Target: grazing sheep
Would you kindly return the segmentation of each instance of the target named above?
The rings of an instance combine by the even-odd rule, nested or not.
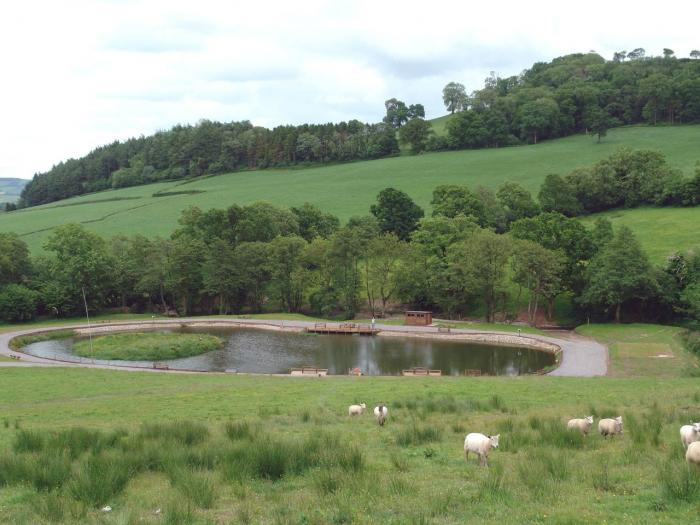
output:
[[[691,424],[682,426],[680,429],[681,442],[686,450],[692,442],[700,441],[700,422],[692,423]]]
[[[468,456],[469,452],[474,452],[479,457],[481,465],[488,467],[487,460],[490,450],[498,448],[500,434],[494,436],[490,436],[479,433],[470,433],[465,438],[464,446],[465,458],[468,462]]]
[[[700,467],[700,441],[696,441],[689,444],[686,453],[685,457],[688,464],[692,464]]]
[[[348,408],[348,412],[349,416],[354,416],[363,414],[366,408],[366,403],[362,403],[358,405],[350,405]]]
[[[598,426],[599,431],[601,435],[605,438],[608,436],[613,436],[618,433],[623,434],[623,427],[622,416],[619,416],[613,419],[608,418],[600,420]]]
[[[578,418],[569,420],[567,424],[567,429],[570,430],[574,429],[579,431],[585,436],[587,436],[590,430],[593,423],[593,416],[588,416],[581,419]]]
[[[382,426],[384,425],[386,418],[388,414],[388,409],[384,404],[380,404],[374,408],[374,415],[379,425]]]

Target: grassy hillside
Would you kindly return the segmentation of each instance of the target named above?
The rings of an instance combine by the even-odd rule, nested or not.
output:
[[[583,218],[584,223],[590,225],[599,216],[606,217],[611,220],[614,226],[625,225],[631,228],[636,234],[643,247],[648,254],[653,263],[659,264],[663,262],[667,256],[675,251],[693,248],[700,248],[700,207],[693,208],[641,208],[625,210],[615,210]]]
[[[671,359],[655,359],[647,350],[672,335],[665,326],[637,325],[612,329],[593,325],[586,329],[603,337],[614,350],[610,358],[617,377],[591,378],[524,377],[520,378],[408,378],[336,377],[323,380],[225,375],[174,375],[78,369],[0,369],[0,382],[5,388],[0,404],[4,424],[0,426],[0,521],[21,524],[52,522],[71,523],[438,523],[694,523],[700,498],[700,475],[686,468],[678,436],[679,426],[697,418],[700,409],[697,380]],[[565,431],[566,420],[590,414],[600,417],[623,415],[624,434],[605,440],[594,431],[587,437]],[[462,443],[467,432],[500,433],[500,448],[490,453],[488,469],[477,466],[473,453],[465,463]],[[389,418],[385,427],[379,428],[370,414],[350,419],[346,406],[358,402],[388,404]],[[658,364],[626,367],[631,355]],[[693,358],[674,346],[675,358],[691,365]],[[109,514],[98,510],[105,504],[113,508]]]
[[[18,200],[22,191],[22,190],[28,181],[23,179],[13,178],[0,178],[0,203],[10,202],[14,202]]]
[[[454,183],[495,188],[507,180],[518,181],[534,193],[548,173],[564,174],[577,167],[589,165],[608,155],[620,146],[658,149],[666,154],[671,164],[689,174],[700,157],[697,146],[700,140],[700,126],[677,127],[629,127],[612,130],[600,145],[590,136],[576,136],[529,146],[426,154],[306,169],[242,172],[178,183],[161,183],[87,195],[0,216],[0,231],[14,231],[22,235],[33,251],[38,251],[53,227],[68,222],[80,222],[101,235],[109,236],[120,233],[142,233],[149,236],[167,236],[176,226],[181,210],[190,205],[205,209],[264,200],[280,206],[298,205],[307,201],[344,219],[356,214],[366,214],[380,189],[391,186],[404,190],[423,207],[428,208],[433,188],[439,184]],[[191,192],[154,197],[157,192]],[[680,227],[669,230],[675,233]]]

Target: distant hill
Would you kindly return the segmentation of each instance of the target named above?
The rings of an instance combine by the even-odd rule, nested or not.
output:
[[[142,234],[149,237],[168,236],[176,227],[181,211],[190,206],[206,209],[227,207],[235,203],[243,205],[262,200],[284,207],[295,206],[308,202],[336,215],[343,221],[354,215],[366,215],[378,192],[389,186],[406,191],[429,215],[432,190],[439,184],[463,184],[473,189],[480,185],[495,189],[508,180],[520,183],[535,195],[547,174],[554,173],[565,175],[575,168],[588,166],[608,156],[621,146],[640,149],[655,149],[665,154],[670,164],[690,176],[700,155],[700,125],[666,127],[636,126],[613,129],[599,144],[593,136],[580,135],[524,146],[431,153],[302,169],[281,169],[242,172],[178,181],[164,182],[96,193],[0,215],[0,231],[16,231],[27,243],[34,254],[40,252],[42,244],[56,226],[70,222],[77,222],[105,237],[120,234]],[[629,224],[652,255],[659,260],[670,251],[700,245],[700,230],[692,226],[700,221],[700,207],[678,209],[674,208],[625,210],[608,213],[616,223]],[[662,222],[665,226],[663,233],[651,227]],[[654,217],[652,225],[644,221],[647,216]]]
[[[19,198],[21,193],[25,186],[29,181],[24,179],[12,178],[0,178],[0,203],[11,202],[16,202]]]
[[[473,92],[457,94],[456,98],[464,108],[448,118],[438,119],[432,124],[437,133],[423,144],[430,151],[490,148],[526,144],[575,135],[593,130],[602,136],[608,128],[639,124],[667,125],[700,123],[700,61],[685,58],[645,56],[641,48],[625,56],[618,54],[612,62],[595,53],[572,54],[533,64],[520,75],[504,78],[493,75],[486,80],[484,87]],[[269,129],[244,121],[224,123],[204,120],[194,125],[177,125],[169,130],[100,146],[81,158],[64,160],[45,173],[36,174],[22,194],[22,204],[27,208],[97,191],[241,171],[333,164],[370,159],[379,159],[399,154],[399,148],[394,127],[410,118],[406,111],[398,118],[387,115],[387,123],[368,124],[357,121],[321,124],[283,125]]]

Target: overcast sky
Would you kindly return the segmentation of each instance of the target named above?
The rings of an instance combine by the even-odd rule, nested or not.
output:
[[[67,158],[82,156],[98,145],[206,118],[219,121],[246,120],[265,126],[358,119],[370,122],[381,121],[384,99],[396,97],[409,103],[423,102],[429,119],[445,113],[440,90],[449,81],[461,81],[469,91],[480,88],[491,70],[505,76],[516,74],[536,61],[547,61],[563,54],[593,50],[610,59],[614,51],[643,47],[656,56],[667,46],[683,57],[700,46],[700,34],[697,30],[700,2],[676,2],[650,10],[647,3],[611,0],[580,2],[468,1],[388,2],[379,0],[305,1],[139,1],[135,0],[46,2],[27,0],[3,3],[0,19],[0,52],[2,71],[0,82],[0,177],[28,178]]]

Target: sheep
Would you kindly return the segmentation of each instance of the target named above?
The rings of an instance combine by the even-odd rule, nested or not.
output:
[[[481,465],[488,467],[487,460],[490,450],[498,448],[500,434],[494,436],[490,436],[479,433],[471,433],[466,435],[464,444],[465,460],[468,461],[468,456],[469,452],[474,452],[479,457]]]
[[[691,442],[700,441],[700,422],[693,423],[692,421],[689,425],[685,425],[680,428],[680,434],[682,445],[687,449]]]
[[[362,403],[358,405],[350,405],[348,408],[348,412],[349,416],[354,416],[363,414],[366,408],[366,403]]]
[[[380,404],[374,408],[374,415],[376,419],[379,426],[383,426],[385,422],[386,418],[388,414],[388,409],[384,404]]]
[[[601,435],[605,438],[608,436],[613,436],[618,433],[623,434],[623,425],[622,416],[619,416],[613,419],[607,418],[599,420],[598,428]]]
[[[689,444],[685,455],[686,463],[694,465],[700,467],[700,441],[696,441]]]
[[[585,436],[587,436],[590,430],[593,423],[593,416],[588,416],[581,419],[572,419],[568,421],[567,426],[567,430],[578,430]]]

